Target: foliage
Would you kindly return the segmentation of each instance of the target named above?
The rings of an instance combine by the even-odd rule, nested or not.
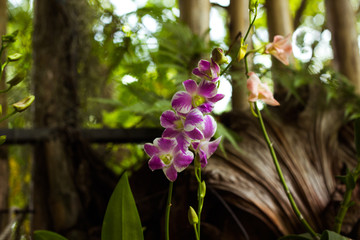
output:
[[[105,215],[102,228],[102,240],[128,240],[135,239],[139,240],[143,239],[143,235],[142,230],[141,223],[134,199],[132,194],[126,173],[124,173],[121,178],[112,195],[109,201],[107,209]]]
[[[36,232],[35,230],[33,236],[34,240],[67,240],[66,238],[54,232],[43,230],[37,230]]]

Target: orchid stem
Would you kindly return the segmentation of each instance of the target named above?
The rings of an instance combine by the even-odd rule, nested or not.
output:
[[[201,196],[201,166],[197,167],[195,167],[195,171],[197,172],[198,178],[197,177],[198,183],[198,189],[197,193],[198,203],[198,210],[197,214],[198,216],[197,231],[198,239],[200,239],[200,233],[201,217],[201,213],[203,204],[203,200]]]
[[[232,64],[234,60],[232,59],[230,63],[225,67],[225,69],[221,71],[220,76],[221,76],[229,69]]]
[[[14,110],[14,111],[5,116],[1,118],[0,117],[0,122],[1,122],[9,118],[17,113],[18,112]]]
[[[169,229],[170,213],[171,203],[173,187],[173,182],[170,182],[169,185],[168,196],[167,200],[166,213],[165,226],[165,230],[166,240],[169,240]]]
[[[261,113],[255,102],[255,107],[258,117],[261,128],[263,134],[271,154],[274,163],[279,177],[282,185],[293,210],[296,215],[307,231],[308,232],[310,233],[314,240],[318,240],[320,239],[316,232],[312,229],[308,222],[305,220],[296,204],[292,194],[291,193],[288,187],[283,174],[272,143],[269,137],[264,124]]]
[[[196,240],[200,240],[199,234],[198,233],[196,224],[193,225],[194,229],[196,238]]]
[[[341,231],[343,221],[348,210],[351,205],[351,200],[352,194],[354,189],[352,188],[347,185],[346,188],[343,201],[342,200],[341,205],[338,213],[335,219],[335,226],[334,228],[335,232],[340,233]],[[360,172],[360,163],[358,159],[358,162],[354,170],[353,174],[354,182],[357,182]]]
[[[254,23],[257,17],[257,8],[255,8],[255,11],[254,16],[248,28],[243,41],[244,41],[244,43],[247,38]],[[251,18],[250,12],[249,14],[249,18]]]

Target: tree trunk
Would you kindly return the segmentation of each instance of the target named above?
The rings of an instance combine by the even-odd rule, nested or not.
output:
[[[289,1],[287,0],[266,0],[267,17],[269,34],[269,38],[271,42],[272,41],[274,36],[277,35],[281,35],[285,36],[292,33],[293,31],[293,22],[291,18],[290,12]]]
[[[332,43],[334,55],[334,64],[336,69],[350,80],[354,86],[356,94],[360,94],[360,58],[358,44],[358,36],[356,28],[356,20],[354,11],[349,0],[340,1],[334,0],[325,0],[327,20],[328,26],[332,34]]]
[[[36,98],[35,105],[35,121],[34,126],[38,128],[48,127],[60,130],[49,142],[35,146],[35,153],[33,177],[34,181],[34,188],[33,201],[35,213],[32,221],[33,229],[53,229],[59,232],[63,232],[74,227],[79,219],[83,210],[80,201],[74,182],[74,172],[72,159],[66,149],[62,133],[77,126],[77,110],[76,73],[75,56],[73,51],[74,43],[74,25],[70,16],[76,12],[65,0],[60,2],[55,0],[45,1],[37,0],[34,4],[34,23],[33,46],[34,65],[33,70],[33,81]]]
[[[267,19],[267,23],[269,35],[269,41],[272,42],[275,35],[279,35],[286,36],[293,32],[293,22],[291,18],[290,9],[288,0],[266,0]],[[286,88],[283,86],[288,86],[289,88],[289,83],[283,81],[290,78],[282,77],[288,75],[288,71],[286,71],[286,67],[280,62],[273,57],[272,58],[272,78],[274,82],[274,94],[280,102],[286,98],[287,92]]]
[[[209,39],[209,20],[210,8],[211,6],[209,0],[199,0],[195,1],[191,0],[179,0],[180,16],[180,20],[190,27],[193,33],[199,36],[203,36],[207,42]]]
[[[9,195],[9,171],[8,154],[7,147],[3,146],[0,146],[0,206],[0,210],[5,210],[0,213],[0,233],[7,224],[8,224],[9,216],[6,211],[9,207],[8,199]],[[6,33],[6,29],[8,20],[7,9],[7,0],[0,0],[0,36],[5,35]],[[7,113],[7,99],[6,94],[0,94],[0,103],[2,107],[2,114],[5,116]],[[5,73],[3,73],[3,77],[0,81],[0,89],[5,89]],[[5,122],[0,123],[0,128],[7,128],[7,121],[3,121]],[[4,53],[0,62],[3,63],[6,57]]]
[[[84,34],[86,30],[84,13],[87,7],[87,1],[69,0],[65,1],[49,0],[37,0],[34,4],[33,65],[32,79],[36,98],[35,105],[35,117],[34,124],[35,128],[51,128],[53,133],[49,140],[35,145],[35,151],[33,169],[33,191],[32,206],[35,212],[32,221],[32,229],[49,229],[65,235],[70,239],[89,239],[92,234],[97,234],[95,239],[99,239],[101,224],[108,200],[116,182],[114,174],[104,167],[104,163],[100,162],[88,143],[82,139],[77,128],[79,124],[78,119],[78,99],[77,78],[78,60],[86,47]]]
[[[241,36],[244,37],[249,26],[249,1],[245,0],[231,0],[230,5],[228,9],[230,17],[230,37],[231,41],[236,41],[236,44],[233,45],[231,56],[236,58],[240,45],[240,38],[236,39],[241,31]],[[231,68],[232,84],[232,111],[237,112],[242,111],[248,109],[249,105],[247,99],[247,93],[246,82],[247,78],[245,75],[244,59],[239,62],[235,61]],[[251,34],[247,37],[246,44],[249,44],[248,49],[251,43]],[[252,62],[249,58],[247,62]]]

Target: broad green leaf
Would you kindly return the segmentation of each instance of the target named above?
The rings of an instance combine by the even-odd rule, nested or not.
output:
[[[33,238],[35,240],[66,240],[68,239],[54,232],[43,230],[36,230],[38,231],[34,231]]]
[[[294,235],[288,235],[280,238],[277,240],[313,240],[313,236],[312,238],[311,234],[307,233],[302,233],[304,234]]]
[[[323,232],[321,236],[321,240],[348,240],[350,239],[345,237],[341,235],[340,235],[337,233],[327,230]]]
[[[133,196],[130,187],[127,175],[128,174],[124,173],[116,187],[109,201],[105,215],[102,228],[102,233],[101,240],[143,240],[143,235],[142,228],[140,219]]]

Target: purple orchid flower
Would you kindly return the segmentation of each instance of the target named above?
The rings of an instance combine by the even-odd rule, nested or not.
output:
[[[204,117],[200,110],[196,109],[192,109],[187,115],[180,115],[174,112],[175,111],[168,110],[163,113],[160,118],[160,122],[161,126],[165,128],[164,133],[163,131],[162,137],[175,138],[178,144],[181,151],[186,152],[190,144],[190,140],[200,140],[204,138],[204,136],[201,130],[199,130],[203,128]]]
[[[162,169],[166,177],[171,181],[175,181],[177,177],[177,173],[182,171],[189,166],[189,164],[193,161],[194,157],[193,153],[188,150],[185,152],[180,151],[178,147],[177,141],[175,139],[163,138],[156,138],[152,144],[148,143],[144,145],[144,149],[146,153],[151,157],[148,163],[149,167],[152,171]]]
[[[207,159],[209,159],[211,155],[215,152],[221,140],[221,137],[220,137],[213,141],[209,141],[214,135],[216,131],[217,127],[217,124],[214,118],[210,115],[206,115],[204,118],[204,128],[202,129],[203,135],[204,133],[204,138],[199,141],[192,142],[192,146],[195,151],[195,152],[199,154],[201,167],[204,168],[207,164]]]
[[[225,96],[222,94],[217,94],[217,87],[215,83],[205,80],[203,80],[197,85],[196,81],[190,79],[183,82],[186,92],[184,91],[177,92],[173,97],[171,103],[173,108],[178,112],[183,114],[187,114],[191,109],[197,108],[203,113],[210,113],[213,109],[215,103],[223,98]]]
[[[212,82],[216,82],[219,79],[220,75],[220,68],[218,64],[212,59],[211,58],[211,62],[204,60],[200,60],[198,64],[198,67],[193,70],[192,73],[197,76],[201,78],[201,79],[205,79]]]

